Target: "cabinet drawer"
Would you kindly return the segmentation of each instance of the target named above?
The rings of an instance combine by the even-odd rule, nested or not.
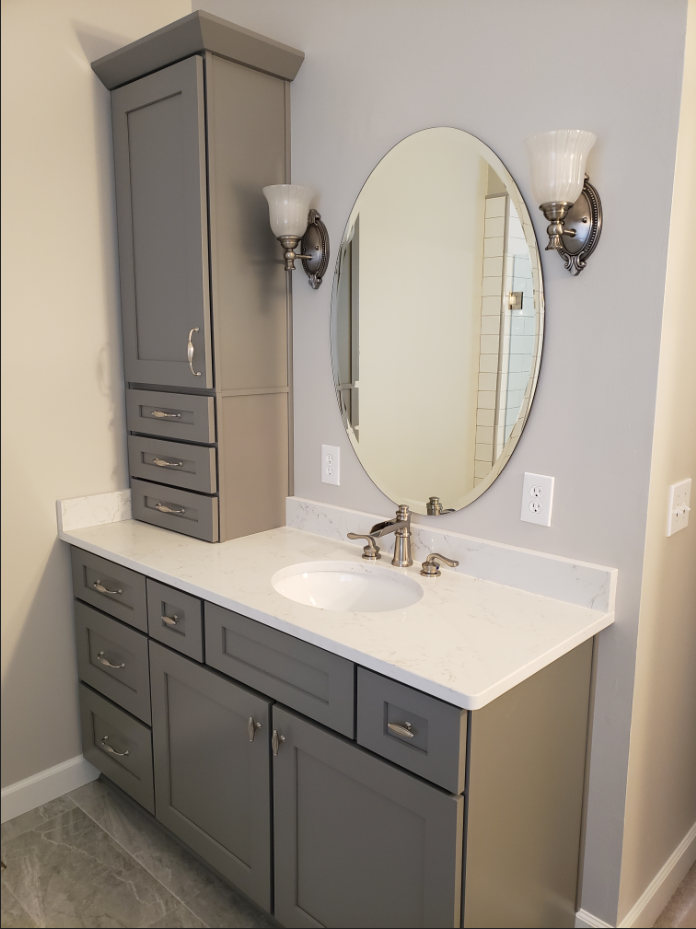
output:
[[[149,724],[151,720],[147,637],[131,628],[102,614],[90,607],[75,601],[75,614],[78,671],[81,679],[139,718]]]
[[[165,440],[160,438],[128,435],[129,472],[131,476],[205,493],[213,493],[217,492],[216,451],[214,447],[194,445]]]
[[[358,668],[357,685],[357,742],[365,747],[455,794],[464,792],[465,775],[467,712],[457,707],[363,668]]]
[[[127,389],[126,394],[126,406],[127,426],[129,431],[205,444],[213,444],[215,440],[214,398],[205,396],[159,391],[152,391],[140,389]]]
[[[150,635],[158,640],[197,661],[203,662],[202,602],[197,598],[148,578],[147,583],[147,598]]]
[[[140,520],[211,542],[217,542],[219,537],[218,498],[140,480],[133,478],[131,482],[131,500],[133,517]]]
[[[214,604],[205,603],[206,660],[207,664],[333,729],[353,739],[354,732],[354,707],[355,667],[352,662]]]
[[[144,576],[100,557],[72,546],[71,553],[74,595],[90,604],[143,631],[147,631],[146,592]]]
[[[83,753],[86,759],[154,815],[154,798],[151,729],[82,683],[79,686]]]

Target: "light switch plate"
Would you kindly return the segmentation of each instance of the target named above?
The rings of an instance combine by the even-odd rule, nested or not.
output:
[[[340,448],[335,446],[321,445],[321,478],[322,482],[336,485],[340,485]]]
[[[524,477],[521,513],[521,520],[547,527],[551,526],[551,519],[554,485],[554,477],[525,472]]]
[[[667,535],[669,537],[688,526],[689,517],[692,479],[688,479],[670,486],[668,518]]]

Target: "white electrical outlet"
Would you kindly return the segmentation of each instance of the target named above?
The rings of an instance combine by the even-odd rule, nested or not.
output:
[[[554,485],[554,477],[525,472],[524,477],[521,513],[521,520],[548,527],[551,525],[551,519]]]
[[[691,488],[692,480],[688,479],[675,484],[671,485],[669,499],[669,510],[667,530],[667,536],[669,537],[688,526],[689,519]]]
[[[340,485],[340,448],[335,446],[321,445],[321,478],[322,482],[336,485]]]

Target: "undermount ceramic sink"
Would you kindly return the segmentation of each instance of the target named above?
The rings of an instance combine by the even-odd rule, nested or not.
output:
[[[286,598],[302,604],[328,610],[358,612],[379,612],[406,608],[418,602],[424,593],[418,582],[400,573],[395,569],[373,565],[338,561],[327,561],[297,564],[280,570],[273,576],[271,583],[275,590]]]

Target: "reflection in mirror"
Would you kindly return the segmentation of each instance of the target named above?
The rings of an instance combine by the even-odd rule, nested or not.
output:
[[[370,477],[389,498],[420,513],[457,510],[476,499],[498,476],[516,445],[529,412],[540,363],[543,329],[543,295],[537,247],[528,212],[514,181],[494,153],[474,137],[457,129],[439,128],[415,133],[393,148],[371,173],[350,215],[339,252],[332,301],[332,351],[335,386],[344,424],[356,453]]]

